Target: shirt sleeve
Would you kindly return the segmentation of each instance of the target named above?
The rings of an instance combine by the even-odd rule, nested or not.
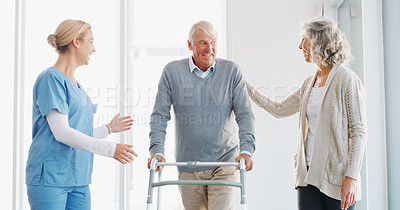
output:
[[[102,138],[107,138],[109,134],[109,131],[106,125],[102,125],[102,126],[97,127],[93,129],[93,135],[95,138],[104,139]]]
[[[59,112],[55,110],[51,110],[46,116],[46,119],[53,134],[56,140],[71,147],[79,149],[92,153],[108,157],[113,157],[115,152],[116,147],[116,143],[103,140],[96,138],[91,137],[84,134],[70,127],[68,123],[68,116]]]
[[[240,154],[246,154],[250,156],[251,158],[252,154],[250,152],[246,151],[241,151]]]
[[[67,89],[64,84],[64,80],[51,73],[47,73],[41,77],[40,81],[37,82],[34,89],[34,101],[39,108],[42,117],[45,117],[50,111],[54,109],[63,114],[68,114],[67,93]]]

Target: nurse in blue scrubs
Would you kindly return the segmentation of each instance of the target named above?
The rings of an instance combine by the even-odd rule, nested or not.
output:
[[[56,50],[59,55],[57,62],[51,67],[45,70],[38,76],[33,89],[33,121],[32,136],[33,140],[30,146],[26,169],[26,180],[28,197],[31,209],[50,210],[62,210],[69,209],[90,210],[91,204],[89,187],[93,165],[93,153],[115,159],[123,164],[132,162],[136,154],[132,149],[132,145],[120,144],[104,140],[109,134],[129,130],[133,120],[129,117],[122,117],[118,114],[112,119],[110,123],[93,129],[93,116],[95,108],[82,86],[76,80],[74,76],[76,68],[89,63],[90,55],[96,51],[93,42],[93,35],[90,24],[77,20],[65,20],[59,25],[54,34],[49,35],[48,41]]]

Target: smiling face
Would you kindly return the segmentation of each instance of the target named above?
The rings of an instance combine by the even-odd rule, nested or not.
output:
[[[194,37],[193,43],[189,42],[188,40],[188,45],[189,49],[193,52],[193,59],[195,64],[200,70],[205,71],[214,63],[216,57],[217,49],[217,35],[212,35],[207,33],[202,30],[197,30]]]
[[[310,44],[308,39],[304,37],[303,38],[299,46],[299,50],[300,48],[303,52],[304,57],[305,61],[310,63],[311,61]]]
[[[86,65],[89,63],[90,57],[96,50],[93,43],[94,39],[92,30],[89,28],[87,29],[86,29],[83,37],[76,40],[78,44],[79,47],[77,51],[78,55],[77,57],[79,61],[78,62],[82,65]]]

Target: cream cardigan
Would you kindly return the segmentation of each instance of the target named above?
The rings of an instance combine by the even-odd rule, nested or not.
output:
[[[354,72],[347,68],[342,66],[333,66],[330,72],[327,80],[322,98],[321,106],[317,120],[317,124],[314,142],[314,147],[309,170],[307,171],[305,152],[308,129],[306,110],[308,99],[317,75],[311,76],[307,78],[299,89],[283,101],[278,103],[269,99],[260,93],[252,86],[246,82],[248,92],[251,99],[259,106],[277,118],[287,117],[299,112],[299,135],[297,148],[297,152],[294,156],[294,165],[295,187],[302,186],[312,185],[328,196],[338,200],[341,200],[341,186],[345,176],[357,179],[357,191],[355,197],[357,201],[361,199],[361,188],[360,171],[362,166],[363,158],[367,135],[367,123],[365,105],[365,97],[362,83]]]

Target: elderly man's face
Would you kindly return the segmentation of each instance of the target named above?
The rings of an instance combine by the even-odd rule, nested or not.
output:
[[[194,40],[191,44],[188,40],[188,46],[191,51],[193,51],[193,57],[195,65],[201,69],[199,70],[205,71],[212,65],[215,60],[216,56],[217,48],[217,35],[211,35],[201,30],[197,30],[195,34]]]

